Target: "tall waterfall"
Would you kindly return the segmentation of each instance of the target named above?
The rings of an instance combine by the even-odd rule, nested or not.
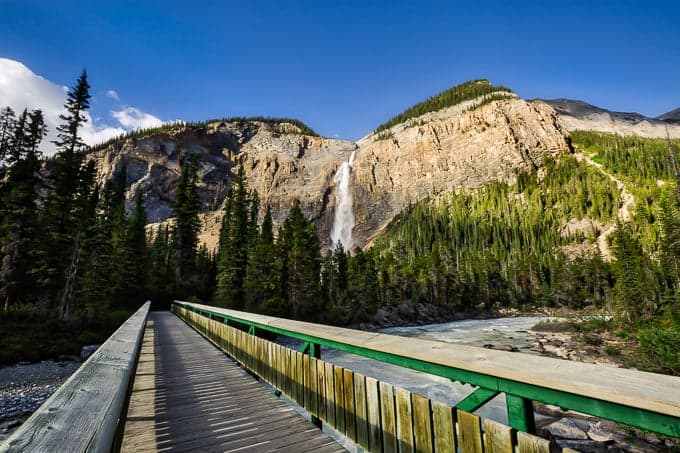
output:
[[[353,201],[350,186],[351,170],[356,150],[351,153],[349,160],[341,165],[334,177],[334,181],[336,185],[336,192],[335,215],[330,237],[333,249],[340,241],[347,252],[352,249],[352,230],[354,226]]]

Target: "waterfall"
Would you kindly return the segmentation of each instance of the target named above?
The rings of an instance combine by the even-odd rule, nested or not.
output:
[[[336,185],[335,215],[330,237],[331,239],[331,246],[334,248],[340,241],[347,252],[352,249],[352,231],[354,224],[353,203],[350,185],[351,170],[355,155],[356,150],[353,150],[348,161],[343,163],[337,171],[334,177],[334,181]]]

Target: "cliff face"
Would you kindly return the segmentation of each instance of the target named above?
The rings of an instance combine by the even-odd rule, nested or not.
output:
[[[356,224],[354,231],[357,244],[364,244],[389,223],[393,216],[410,203],[460,188],[479,187],[491,181],[515,182],[517,172],[541,167],[546,157],[569,151],[565,133],[558,122],[553,109],[541,102],[528,102],[518,99],[498,100],[469,111],[472,103],[466,103],[425,115],[391,129],[387,139],[377,140],[372,134],[360,141],[353,166],[354,178],[353,182]]]
[[[180,128],[139,139],[121,141],[93,153],[102,180],[108,179],[125,164],[127,168],[128,201],[131,205],[136,189],[144,194],[149,222],[162,222],[172,214],[171,204],[182,164],[194,156],[199,160],[200,194],[205,220],[201,239],[210,246],[215,246],[220,222],[220,209],[237,167],[242,166],[246,173],[249,188],[257,190],[263,206],[271,206],[275,225],[281,224],[295,200],[299,200],[304,213],[317,224],[323,244],[327,246],[333,221],[336,195],[333,177],[338,168],[356,150],[351,179],[356,225],[353,232],[355,246],[364,246],[402,209],[410,203],[462,187],[478,187],[494,180],[513,182],[518,171],[541,167],[545,157],[569,151],[566,138],[552,108],[541,102],[529,102],[516,98],[495,101],[474,109],[469,102],[425,115],[393,127],[379,139],[371,134],[356,143],[348,141],[301,135],[294,125],[287,123],[273,124],[255,121],[215,122],[201,128]]]
[[[295,200],[300,201],[303,212],[317,223],[322,237],[327,238],[332,221],[334,198],[330,197],[333,175],[337,167],[347,158],[356,145],[348,141],[301,135],[293,125],[285,123],[276,125],[255,121],[215,122],[203,128],[179,129],[139,139],[131,139],[111,145],[92,154],[97,164],[101,181],[108,179],[125,165],[127,169],[128,206],[132,205],[135,191],[141,190],[144,195],[148,221],[152,223],[163,222],[171,216],[174,190],[180,174],[182,164],[195,157],[199,163],[199,194],[204,212],[201,239],[211,248],[215,246],[221,220],[220,209],[239,165],[245,169],[249,188],[257,190],[263,206],[270,205],[276,226],[280,224]]]

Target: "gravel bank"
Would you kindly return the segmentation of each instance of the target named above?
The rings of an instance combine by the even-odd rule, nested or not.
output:
[[[51,396],[64,381],[80,367],[81,362],[71,361],[62,362],[48,361],[37,363],[22,363],[12,366],[0,368],[0,443],[47,399]]]

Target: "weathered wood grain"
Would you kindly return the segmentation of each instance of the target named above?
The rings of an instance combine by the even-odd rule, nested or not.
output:
[[[380,417],[380,400],[379,383],[376,379],[367,376],[365,379],[366,391],[367,413],[369,451],[381,451],[382,445],[381,437],[382,433]]]
[[[513,453],[512,428],[489,419],[484,420],[484,435],[485,453]]]
[[[392,385],[384,382],[379,382],[380,402],[381,430],[382,431],[383,451],[390,453],[397,453],[396,418],[394,400],[394,393]]]
[[[111,449],[120,427],[119,423],[131,385],[142,343],[144,329],[151,302],[147,302],[124,323],[8,440],[0,446],[0,451],[62,451],[77,452],[97,450],[102,451]]]
[[[368,416],[367,411],[366,388],[365,377],[359,373],[354,373],[353,382],[354,380],[354,396],[355,410],[356,432],[356,443],[367,451],[369,447],[368,428]]]
[[[401,388],[396,388],[396,408],[397,430],[397,435],[399,450],[402,453],[410,453],[414,451],[413,424],[411,398],[411,394],[408,390]]]
[[[483,453],[481,424],[479,416],[458,410],[457,413],[458,428],[459,432],[458,440],[459,440],[458,444],[462,451],[473,453]]]
[[[340,432],[344,434],[345,432],[345,400],[343,368],[339,366],[334,366],[334,380],[335,402],[335,428]]]
[[[438,401],[432,401],[433,417],[433,429],[435,437],[435,450],[437,453],[452,452],[456,451],[456,435],[455,422],[453,408]]]
[[[540,438],[536,436],[523,432],[518,432],[517,435],[518,453],[550,453],[550,443],[548,440]]]
[[[412,399],[413,415],[413,427],[415,442],[415,448],[417,452],[429,453],[434,451],[432,423],[431,419],[432,417],[429,399],[423,396],[415,393],[411,395]]]

